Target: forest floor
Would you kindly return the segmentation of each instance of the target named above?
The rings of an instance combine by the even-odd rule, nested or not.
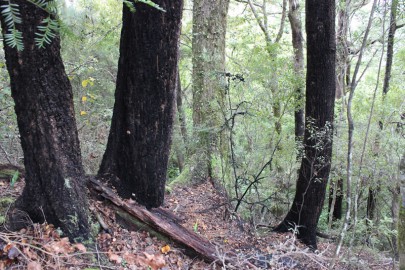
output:
[[[0,229],[0,269],[26,269],[30,270],[51,269],[164,269],[282,269],[396,269],[392,259],[366,248],[348,250],[344,248],[339,259],[332,259],[336,244],[323,239],[319,240],[318,251],[312,252],[297,241],[292,233],[286,234],[272,233],[270,229],[266,232],[259,233],[250,225],[234,215],[224,219],[228,212],[224,198],[214,190],[210,182],[199,185],[175,188],[171,193],[166,195],[164,208],[171,210],[179,219],[180,224],[207,239],[217,247],[218,261],[209,264],[194,256],[190,256],[188,251],[166,239],[140,228],[130,230],[116,217],[115,210],[107,200],[101,201],[91,197],[90,204],[90,211],[109,228],[98,233],[96,243],[88,244],[72,244],[50,224],[34,224],[18,232],[10,232],[3,225]],[[0,222],[10,203],[10,198],[16,198],[22,191],[24,184],[22,180],[11,186],[9,180],[0,180]],[[221,263],[229,259],[233,262],[223,267]]]

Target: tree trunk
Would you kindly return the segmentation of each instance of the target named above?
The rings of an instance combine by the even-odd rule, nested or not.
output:
[[[295,93],[295,137],[297,144],[301,144],[304,136],[305,128],[304,96],[303,90],[304,86],[303,84],[304,68],[303,41],[302,30],[301,15],[299,1],[289,0],[289,11],[288,15],[291,27],[292,33],[292,43],[294,51],[294,70],[297,82]]]
[[[399,180],[394,188],[390,189],[390,191],[392,195],[391,208],[392,224],[391,228],[393,231],[397,230],[398,221],[398,217],[400,209],[400,185]],[[391,237],[392,245],[393,256],[397,261],[399,258],[397,240],[398,236],[394,234],[393,233]]]
[[[397,28],[396,21],[396,17],[398,5],[398,0],[393,0],[391,4],[390,26],[389,29],[387,47],[387,54],[386,67],[384,79],[383,90],[383,95],[387,94],[389,90],[389,84],[391,76],[391,72],[393,60],[393,55],[394,41],[395,33]]]
[[[125,3],[123,7],[123,22],[121,35],[120,50],[114,108],[110,132],[106,150],[99,171],[99,176],[110,177],[118,192],[123,198],[128,198],[132,195],[140,203],[148,207],[157,207],[163,203],[168,160],[175,106],[177,77],[178,47],[182,9],[183,1],[158,0],[153,1],[165,10],[165,13],[142,3],[135,3],[136,12],[131,12]]]
[[[399,213],[398,220],[398,250],[400,265],[400,270],[404,270],[405,268],[405,155],[403,155],[400,162],[399,171],[399,175],[400,179],[399,180],[400,186],[401,200]]]
[[[367,211],[366,216],[368,220],[373,221],[374,217],[374,213],[376,206],[376,201],[377,189],[375,189],[371,187],[369,187],[369,192],[367,200]]]
[[[332,149],[332,144],[335,92],[336,87],[335,80],[335,59],[336,53],[335,30],[335,0],[320,1],[314,0],[306,0],[307,59],[306,104],[307,127],[304,134],[305,155],[302,160],[298,178],[295,197],[290,210],[284,220],[274,231],[286,232],[292,229],[297,230],[297,236],[302,242],[315,249],[317,247],[316,240],[316,228],[323,206],[330,169]]]
[[[15,103],[15,108],[24,156],[24,162],[26,175],[25,180],[26,184],[22,194],[15,203],[15,207],[26,212],[33,222],[47,222],[61,228],[71,240],[88,239],[90,235],[88,208],[85,189],[85,180],[75,119],[72,90],[60,54],[60,40],[58,36],[52,39],[51,43],[41,49],[35,45],[35,40],[38,23],[50,15],[44,10],[24,0],[14,0],[12,4],[18,4],[22,20],[21,24],[16,25],[23,35],[24,51],[18,51],[4,43],[4,47],[7,66],[10,77],[12,95]],[[24,226],[18,218],[18,212],[14,211],[10,216],[13,229]],[[3,36],[9,31],[3,15],[1,17]],[[2,13],[7,3],[2,0]]]
[[[198,182],[214,177],[213,173],[212,162],[214,151],[218,143],[218,134],[223,121],[221,109],[224,108],[225,90],[226,81],[225,74],[225,41],[229,0],[195,0],[193,7],[193,30],[192,47],[193,59],[192,57],[193,69],[192,77],[193,83],[193,114],[194,136],[197,141],[194,153],[195,164],[193,164],[192,178]]]
[[[186,156],[188,153],[189,141],[188,136],[186,120],[185,112],[183,106],[183,95],[182,86],[180,78],[180,73],[178,74],[177,91],[176,106],[177,108],[178,118],[180,126],[180,130],[186,152]]]
[[[339,178],[337,181],[330,184],[329,195],[329,204],[328,211],[331,215],[330,221],[334,221],[339,220],[342,218],[342,213],[343,193],[343,179]]]
[[[348,76],[350,79],[350,75],[348,72],[350,61],[348,57],[348,53],[347,36],[349,24],[348,11],[345,6],[346,6],[346,0],[344,0],[341,7],[338,11],[338,19],[337,42],[337,74],[336,85],[337,83],[336,92],[336,99],[339,99],[346,94],[346,88],[349,83],[347,80]]]

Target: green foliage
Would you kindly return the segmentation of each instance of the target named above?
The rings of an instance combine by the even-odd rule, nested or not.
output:
[[[134,3],[142,3],[152,7],[159,10],[163,12],[165,12],[166,11],[157,4],[150,0],[123,0],[123,3],[129,8],[131,12],[135,12],[136,10]]]
[[[36,45],[40,48],[44,48],[46,44],[51,44],[53,37],[54,39],[59,31],[59,22],[56,20],[50,18],[52,17],[47,17],[40,23],[43,24],[37,27],[38,31],[36,32],[37,38],[36,36],[35,41]]]
[[[22,33],[17,28],[17,24],[21,24],[22,20],[21,21],[21,16],[18,5],[7,0],[3,5],[0,6],[1,10],[1,14],[4,18],[7,27],[6,32],[4,36],[6,44],[13,48],[17,48],[17,50],[22,51],[24,47],[22,40]]]
[[[13,175],[10,181],[10,186],[12,189],[19,178],[19,172],[20,171],[16,170]]]
[[[36,33],[35,44],[40,48],[44,48],[46,44],[50,44],[52,40],[57,34],[59,31],[60,26],[60,22],[56,19],[57,15],[57,1],[33,0],[26,0],[29,2],[39,8],[47,12],[50,15],[42,21],[41,25],[37,26],[38,31]],[[6,23],[7,27],[5,36],[5,40],[7,45],[20,51],[24,50],[23,37],[22,32],[19,30],[17,25],[22,23],[21,15],[20,13],[18,4],[12,3],[8,1],[1,6],[1,13]]]

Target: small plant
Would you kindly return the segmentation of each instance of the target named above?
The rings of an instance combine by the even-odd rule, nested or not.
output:
[[[198,233],[198,220],[196,220],[195,224],[193,226],[193,231],[196,233]]]
[[[19,177],[20,174],[18,170],[16,170],[13,175],[10,181],[10,187],[13,188],[14,188],[15,183],[18,181]]]

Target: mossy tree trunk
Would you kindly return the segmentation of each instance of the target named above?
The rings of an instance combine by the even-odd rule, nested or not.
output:
[[[123,7],[123,21],[120,45],[120,53],[113,116],[107,146],[98,175],[111,179],[121,196],[125,198],[133,197],[140,203],[148,207],[158,207],[163,203],[168,161],[175,107],[178,64],[178,52],[181,20],[183,1],[155,0],[154,2],[163,8],[165,12],[141,3],[135,3],[136,11],[132,13],[125,3]]]
[[[222,111],[224,107],[225,101],[226,80],[225,75],[225,41],[227,22],[227,15],[229,4],[229,0],[195,0],[193,6],[193,21],[192,56],[193,70],[192,74],[193,88],[193,112],[194,138],[196,142],[193,153],[194,154],[191,175],[194,181],[199,182],[204,181],[209,178],[215,178],[212,163],[215,152],[219,144],[219,139],[221,130],[224,120]],[[226,139],[222,139],[223,142],[221,151],[223,156],[227,156],[227,143]]]
[[[18,4],[22,22],[16,25],[23,35],[24,51],[18,51],[4,43],[6,63],[10,78],[12,96],[15,103],[15,109],[24,157],[25,173],[25,180],[26,184],[22,194],[15,203],[15,208],[27,212],[33,222],[41,222],[46,221],[62,229],[64,233],[72,239],[88,239],[90,234],[88,208],[85,187],[85,180],[75,119],[72,90],[60,54],[60,40],[58,36],[52,39],[51,43],[41,50],[35,43],[37,27],[41,21],[49,16],[47,12],[25,0],[14,0],[11,4]],[[14,211],[10,214],[12,228],[16,229],[25,224],[17,224],[18,212]],[[6,24],[4,16],[1,16],[3,36],[10,31]],[[7,5],[6,1],[1,1],[2,12]]]
[[[296,79],[295,94],[295,137],[297,144],[301,145],[304,135],[305,129],[304,94],[304,83],[303,85],[304,77],[304,62],[303,43],[303,39],[301,17],[301,10],[300,6],[299,1],[289,0],[289,9],[288,16],[292,32],[292,43],[294,51],[294,70]]]

